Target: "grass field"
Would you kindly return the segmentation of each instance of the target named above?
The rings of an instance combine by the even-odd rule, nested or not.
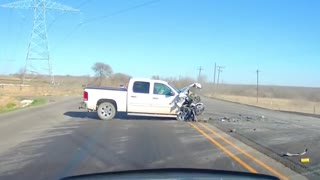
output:
[[[267,98],[265,97],[259,98],[258,104],[256,98],[257,97],[240,96],[230,95],[218,94],[213,95],[215,96],[209,95],[207,96],[212,97],[219,99],[244,104],[261,107],[274,110],[288,111],[315,114],[320,114],[320,103],[318,102],[312,102],[308,101],[291,99],[275,98]]]
[[[34,99],[34,100],[31,104],[30,106],[32,107],[33,106],[37,106],[45,104],[47,101],[46,99],[41,98],[38,98]]]
[[[220,85],[219,87],[213,86],[209,84],[204,89],[204,94],[210,97],[250,105],[276,110],[289,111],[308,113],[316,114],[320,114],[320,88],[302,87],[271,86],[259,86],[259,100],[257,103],[256,94],[257,96],[256,86],[252,85]]]
[[[34,100],[32,104],[28,105],[31,106],[36,106],[41,105],[46,103],[46,102],[45,98],[40,98],[38,97],[54,96],[58,96],[81,95],[83,91],[82,87],[73,87],[75,86],[67,87],[55,87],[47,85],[38,85],[26,86],[0,85],[0,113],[7,112],[17,109],[21,108],[22,104],[19,102],[22,100]]]
[[[82,77],[63,77],[65,76],[59,77],[58,75],[57,79],[59,83],[55,86],[50,84],[46,81],[42,79],[36,79],[32,80],[28,79],[27,80],[24,86],[21,86],[21,82],[19,78],[11,76],[0,76],[0,112],[7,112],[21,108],[21,104],[20,101],[25,99],[28,100],[35,100],[30,106],[38,106],[46,103],[45,98],[40,98],[38,97],[54,96],[58,96],[81,95],[83,91],[82,85],[85,84],[86,79]]]
[[[8,112],[22,108],[22,105],[19,100],[23,98],[16,97],[4,96],[0,96],[0,113],[3,113]],[[27,107],[30,107],[42,105],[47,103],[47,100],[43,98],[27,98],[34,101]]]
[[[8,96],[4,96],[0,97],[0,113],[11,111],[19,107],[19,101],[18,101],[14,98],[12,98]]]

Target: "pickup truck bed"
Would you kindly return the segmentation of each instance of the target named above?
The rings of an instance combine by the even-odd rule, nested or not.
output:
[[[84,88],[87,89],[92,89],[101,90],[105,90],[120,91],[127,91],[127,89],[123,88],[108,87],[96,87],[91,86]]]

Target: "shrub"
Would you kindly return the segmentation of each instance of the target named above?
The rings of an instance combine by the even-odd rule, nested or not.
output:
[[[10,109],[16,107],[16,104],[12,102],[10,102],[6,104],[6,108]]]

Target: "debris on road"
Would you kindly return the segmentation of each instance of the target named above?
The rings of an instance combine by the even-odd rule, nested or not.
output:
[[[301,153],[292,153],[286,152],[288,153],[283,154],[283,156],[290,156],[288,157],[297,156],[301,156],[307,153],[308,149],[307,148]]]
[[[301,158],[300,162],[301,160],[301,163],[309,163],[310,161],[310,159],[308,158]]]
[[[226,117],[223,117],[221,120],[222,122],[228,120],[230,123],[230,118]]]
[[[239,119],[235,118],[234,119],[233,117],[232,122],[239,122]]]
[[[230,129],[229,132],[235,132],[237,130],[235,129]]]
[[[252,129],[255,131],[256,131],[256,128]]]
[[[198,119],[198,122],[202,122],[207,123],[208,122],[210,118],[209,119],[205,118],[203,119]]]

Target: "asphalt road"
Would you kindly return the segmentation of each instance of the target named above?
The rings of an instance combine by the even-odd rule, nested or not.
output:
[[[300,174],[304,175],[310,179],[319,179],[320,175],[320,156],[319,152],[320,146],[320,118],[314,115],[304,115],[300,113],[290,113],[270,110],[228,102],[206,98],[203,98],[203,101],[210,110],[205,113],[205,118],[210,119],[210,123],[214,125],[225,132],[260,151],[296,171]],[[287,157],[282,155],[288,152],[291,153],[301,153],[306,149],[308,149],[307,153],[302,156]],[[301,163],[301,158],[309,158],[310,162],[308,163]],[[230,134],[230,130],[234,130],[236,131]]]
[[[65,97],[58,101],[50,103],[42,107],[27,109],[0,115],[0,179],[59,179],[66,176],[82,174],[126,170],[153,168],[199,168],[251,172],[273,175],[286,179],[303,179],[303,177],[283,165],[218,129],[210,123],[194,123],[178,122],[172,119],[131,117],[107,121],[98,120],[95,114],[81,111],[77,109],[81,97]],[[210,114],[219,110],[214,106],[220,106],[219,102],[208,100],[208,106],[206,116],[219,116],[219,114]],[[220,113],[226,113],[223,108]]]

